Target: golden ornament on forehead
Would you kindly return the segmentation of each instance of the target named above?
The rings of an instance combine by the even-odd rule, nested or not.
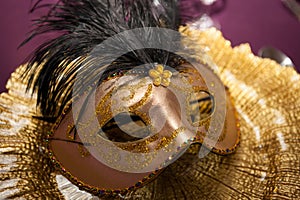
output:
[[[149,76],[153,79],[153,83],[155,86],[159,86],[161,85],[165,87],[168,87],[170,85],[172,74],[172,72],[168,70],[164,70],[164,66],[159,64],[160,65],[156,65],[155,69],[153,69],[149,70]]]

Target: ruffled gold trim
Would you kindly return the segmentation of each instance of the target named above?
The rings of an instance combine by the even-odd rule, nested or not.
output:
[[[41,136],[50,128],[49,124],[38,119],[39,112],[36,109],[36,99],[29,94],[25,94],[26,86],[26,80],[21,79],[21,76],[24,72],[24,66],[20,66],[11,76],[11,77],[7,84],[8,93],[2,93],[0,97],[0,182],[0,195],[1,199],[22,197],[26,199],[47,198],[45,197],[61,198],[62,196],[58,189],[50,160],[46,154],[46,150]],[[36,118],[31,117],[36,115]]]

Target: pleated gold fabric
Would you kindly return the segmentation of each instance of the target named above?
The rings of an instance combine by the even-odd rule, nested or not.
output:
[[[47,155],[46,149],[43,143],[43,136],[50,127],[50,124],[44,123],[37,118],[33,118],[33,116],[38,117],[39,113],[36,109],[36,102],[34,96],[32,99],[30,94],[25,94],[26,86],[26,79],[22,80],[20,77],[24,71],[24,66],[20,66],[11,76],[11,77],[7,84],[8,93],[2,93],[0,97],[0,182],[0,199],[13,198],[22,197],[26,199],[34,199],[48,196],[49,197],[57,198],[62,197],[58,189],[53,172],[54,168],[53,168]]]
[[[300,199],[300,76],[294,69],[287,67],[282,67],[273,61],[254,56],[251,52],[250,46],[246,44],[233,48],[228,40],[224,39],[221,33],[215,29],[209,29],[205,31],[192,30],[187,27],[180,27],[181,33],[198,41],[187,46],[196,49],[200,47],[207,49],[207,54],[211,57],[218,67],[218,73],[224,85],[228,87],[238,113],[240,120],[241,141],[239,146],[234,154],[222,156],[211,153],[204,158],[199,159],[197,153],[200,145],[194,145],[180,158],[174,163],[169,166],[152,182],[125,197],[120,196],[119,198],[138,199]],[[7,85],[9,92],[0,95],[0,198],[9,198],[40,199],[46,198],[53,199],[97,199],[90,194],[80,190],[61,175],[57,174],[47,154],[43,140],[52,124],[43,122],[37,117],[40,115],[35,106],[35,96],[25,93],[26,79],[19,78],[23,73],[24,67],[20,66],[13,74]]]

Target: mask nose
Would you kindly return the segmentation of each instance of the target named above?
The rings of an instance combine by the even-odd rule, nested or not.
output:
[[[153,126],[155,132],[159,132],[163,135],[167,135],[171,132],[180,128],[183,126],[183,112],[184,106],[178,97],[174,92],[167,88],[163,87],[154,87],[151,100],[144,106],[141,109],[142,112],[147,112],[151,120],[151,126]]]

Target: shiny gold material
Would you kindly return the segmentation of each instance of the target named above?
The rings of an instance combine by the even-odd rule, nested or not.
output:
[[[153,79],[153,83],[155,86],[159,86],[161,85],[165,87],[167,87],[169,86],[171,81],[170,79],[172,76],[172,72],[168,70],[164,70],[164,67],[162,65],[158,65],[154,68],[156,69],[151,69],[149,72],[149,76]]]
[[[31,99],[31,94],[25,94],[26,84],[26,80],[22,81],[20,77],[24,72],[24,67],[20,66],[12,75],[7,84],[9,92],[0,94],[0,122],[5,121],[6,126],[1,126],[0,133],[0,198],[2,199],[22,197],[26,199],[41,199],[45,198],[58,199],[63,199],[63,195],[59,190],[57,183],[55,179],[56,174],[49,158],[44,143],[42,139],[42,135],[47,133],[50,128],[50,124],[31,116],[40,116],[36,109],[36,98]]]
[[[165,169],[157,179],[123,198],[134,199],[299,199],[300,195],[300,113],[300,75],[291,68],[284,68],[270,60],[257,57],[252,54],[249,45],[245,44],[232,48],[230,42],[224,39],[221,33],[213,28],[203,31],[191,30],[183,26],[179,31],[195,40],[192,44],[188,44],[189,48],[209,47],[208,54],[218,66],[218,74],[224,84],[228,87],[240,119],[241,143],[236,153],[226,156],[221,156],[211,153],[200,160],[197,155],[200,145],[192,145],[188,151],[174,163]],[[0,198],[21,197],[28,199],[91,199],[92,195],[81,190],[55,171],[49,157],[48,157],[43,139],[52,124],[45,122],[34,116],[41,116],[35,107],[35,97],[31,100],[31,95],[25,93],[26,81],[22,82],[20,76],[24,69],[21,65],[13,74],[7,85],[9,92],[0,95]]]

